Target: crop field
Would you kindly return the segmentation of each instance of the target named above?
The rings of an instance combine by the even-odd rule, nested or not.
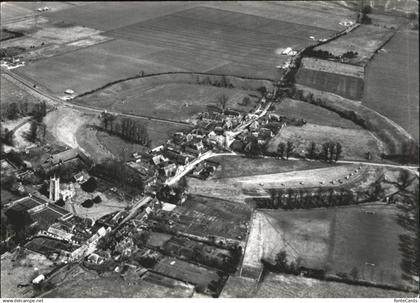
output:
[[[386,51],[378,53],[368,65],[366,69],[366,81],[365,95],[363,100],[363,104],[373,109],[386,116],[403,127],[418,143],[419,137],[419,59],[418,32],[403,30],[398,32],[384,47]]]
[[[206,111],[206,106],[211,104],[218,105],[218,97],[224,95],[228,97],[227,107],[233,108],[247,112],[255,105],[257,98],[249,95],[249,91],[233,88],[226,88],[186,83],[160,83],[144,81],[141,78],[116,84],[92,94],[84,96],[75,100],[76,103],[92,107],[108,109],[108,110],[131,114],[135,114],[164,119],[181,121],[185,121],[190,119],[199,112]],[[244,97],[248,97],[252,101],[246,106],[240,106]]]
[[[283,130],[270,140],[268,147],[268,151],[275,152],[279,143],[291,140],[295,146],[295,151],[301,154],[306,154],[309,146],[312,141],[318,144],[318,150],[322,144],[329,141],[342,143],[342,157],[345,159],[366,159],[366,153],[370,152],[373,157],[378,157],[382,151],[382,143],[372,135],[369,131],[362,129],[346,129],[335,127],[317,125],[308,123],[301,127],[292,126],[288,126],[282,129]]]
[[[305,119],[308,123],[328,126],[332,127],[336,127],[354,129],[359,129],[360,127],[351,121],[341,117],[336,113],[328,110],[319,106],[314,105],[307,102],[286,98],[279,104],[275,104],[275,108],[274,112],[279,115],[282,116]]]
[[[311,87],[323,91],[327,91],[352,100],[361,100],[363,95],[364,82],[362,78],[350,76],[339,74],[332,72],[327,72],[318,70],[308,69],[304,67],[299,69],[296,78],[296,82],[299,84]]]
[[[271,228],[262,229],[265,257],[271,259],[281,250],[285,250],[291,262],[298,257],[302,258],[303,265],[311,268],[324,269],[328,273],[345,275],[350,279],[362,280],[398,286],[410,285],[410,281],[405,276],[405,270],[401,265],[404,258],[404,235],[415,235],[400,224],[398,218],[400,211],[394,206],[377,203],[363,206],[293,211],[277,211],[265,210],[261,211]]]
[[[335,10],[342,11],[339,7],[314,5],[315,12],[306,11],[306,16],[312,14],[330,18],[327,23],[317,22],[315,26],[296,18],[296,24],[285,11],[291,10],[295,13],[303,13],[305,8],[292,5],[261,5],[254,3],[238,4],[226,3],[227,10],[222,9],[225,4],[205,3],[213,7],[200,6],[196,3],[141,3],[142,9],[134,9],[135,3],[119,4],[110,2],[102,5],[85,4],[51,12],[46,15],[52,24],[68,23],[81,25],[94,30],[104,30],[96,41],[86,41],[86,46],[78,49],[71,45],[66,47],[67,52],[59,54],[54,45],[33,51],[36,59],[43,52],[51,57],[36,61],[20,69],[19,72],[32,78],[58,95],[69,87],[79,94],[97,88],[116,80],[131,77],[142,71],[146,74],[172,71],[190,71],[205,72],[271,79],[277,79],[281,73],[276,67],[288,58],[279,54],[279,48],[292,47],[298,49],[312,43],[308,36],[326,37],[343,28],[337,24],[345,15],[334,16]],[[103,35],[108,37],[114,41],[103,42]],[[280,12],[282,17],[277,17],[269,12]],[[334,20],[334,26],[328,22]],[[55,81],[58,77],[63,81]]]
[[[376,50],[392,36],[393,31],[380,27],[372,25],[362,25],[348,34],[326,44],[316,47],[315,50],[321,50],[330,52],[335,56],[340,56],[348,51],[356,51],[358,54],[356,58],[350,60],[349,63],[360,65],[365,65],[374,54]]]
[[[197,7],[138,23],[107,32],[107,34],[115,38],[133,41],[166,49],[167,51],[156,52],[143,58],[147,60],[172,65],[176,68],[187,68],[192,57],[199,62],[208,62],[207,66],[191,65],[194,71],[220,72],[225,66],[234,65],[243,66],[253,73],[238,73],[242,76],[255,76],[254,72],[259,70],[264,72],[266,78],[274,79],[279,75],[276,66],[284,62],[286,56],[276,55],[276,50],[281,47],[302,48],[311,42],[305,35],[311,35],[315,32],[327,32],[322,29],[290,23],[272,19],[205,7]]]

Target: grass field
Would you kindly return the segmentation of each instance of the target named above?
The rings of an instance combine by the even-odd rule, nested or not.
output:
[[[291,140],[295,146],[295,151],[301,154],[305,154],[311,142],[315,142],[320,150],[322,144],[329,141],[340,142],[342,146],[342,157],[345,159],[366,159],[366,154],[369,150],[373,157],[378,157],[382,151],[381,142],[374,137],[369,131],[362,129],[349,129],[311,124],[309,123],[301,127],[291,126],[286,127],[269,142],[268,149],[270,151],[275,152],[279,143]]]
[[[377,54],[374,58],[368,65],[366,71],[366,80],[365,95],[363,101],[365,105],[381,113],[400,125],[412,135],[418,142],[419,138],[419,59],[418,32],[403,30],[397,33],[384,47],[387,52]]]
[[[360,127],[354,123],[349,120],[341,118],[338,114],[318,106],[309,103],[287,98],[280,103],[275,105],[276,108],[274,112],[282,116],[292,117],[305,119],[309,123],[328,126],[335,127],[347,128],[352,129],[359,129]]]
[[[16,85],[11,81],[8,78],[8,76],[2,74],[1,77],[0,103],[2,105],[13,103],[21,103],[25,102],[32,103],[38,102],[38,100],[33,96],[28,93],[27,92]]]
[[[216,171],[212,178],[217,179],[241,177],[248,176],[265,174],[278,173],[300,170],[313,169],[327,166],[328,164],[317,162],[295,161],[291,161],[267,158],[248,158],[240,156],[224,156],[213,159],[221,165]]]
[[[350,64],[365,65],[379,47],[388,39],[393,35],[393,31],[385,28],[372,25],[362,25],[348,34],[341,37],[326,44],[316,47],[315,50],[322,50],[330,52],[335,56],[340,56],[348,51],[356,51],[358,54],[356,58],[348,60]]]
[[[383,289],[375,287],[361,286],[351,285],[343,283],[324,281],[297,276],[269,273],[261,284],[254,295],[255,297],[262,298],[353,298],[357,297],[362,298],[389,298],[393,297],[398,298],[411,297],[415,297],[414,293]]]
[[[382,204],[372,204],[363,206],[323,209],[291,211],[271,211],[267,210],[261,211],[272,229],[262,231],[267,233],[267,239],[264,243],[265,258],[273,258],[277,252],[284,249],[292,261],[300,256],[305,267],[324,269],[329,273],[342,273],[351,278],[350,272],[355,268],[357,272],[356,279],[398,286],[409,286],[410,282],[404,277],[405,272],[401,265],[403,258],[403,251],[401,239],[402,235],[414,235],[398,223],[398,216],[401,212],[394,206],[389,206]]]
[[[206,110],[206,106],[211,104],[218,105],[218,97],[224,95],[228,97],[227,107],[235,108],[247,112],[254,106],[258,98],[250,96],[250,91],[240,89],[216,87],[208,85],[199,85],[192,82],[184,82],[175,78],[167,80],[168,77],[164,77],[159,81],[158,77],[142,78],[121,82],[94,93],[75,99],[75,103],[126,113],[143,115],[150,117],[161,118],[170,120],[185,121],[192,118],[196,114]],[[244,97],[248,97],[252,100],[248,106],[242,106],[238,105]],[[252,92],[253,95],[259,95],[259,92]]]

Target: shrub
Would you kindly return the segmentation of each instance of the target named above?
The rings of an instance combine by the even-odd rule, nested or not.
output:
[[[88,199],[84,201],[81,205],[86,208],[91,208],[93,205],[94,204],[92,200],[90,199]]]
[[[100,196],[99,195],[97,196],[93,199],[93,201],[96,205],[97,204],[101,202],[102,202],[102,200]]]
[[[90,177],[87,181],[82,184],[81,183],[81,188],[85,191],[90,193],[94,191],[97,187],[97,183],[95,179],[96,178]]]

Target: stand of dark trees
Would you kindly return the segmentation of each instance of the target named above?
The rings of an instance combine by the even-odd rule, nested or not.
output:
[[[90,174],[104,179],[115,184],[119,185],[123,188],[132,192],[142,192],[144,188],[144,183],[140,175],[131,169],[123,162],[109,159],[102,162],[92,167],[89,172]]]
[[[125,117],[119,117],[105,112],[100,115],[102,129],[113,135],[117,135],[117,136],[130,142],[137,143],[145,146],[150,148],[151,142],[147,129],[147,127],[142,123],[133,119]]]
[[[328,207],[358,203],[358,200],[354,193],[346,189],[318,188],[320,189],[269,189],[270,198],[255,198],[256,208],[279,209],[306,209],[320,207]]]
[[[19,103],[13,102],[2,105],[1,118],[4,119],[13,120],[21,117],[28,116],[33,116],[36,121],[41,122],[43,117],[47,114],[47,107],[45,102],[31,103],[26,101]]]

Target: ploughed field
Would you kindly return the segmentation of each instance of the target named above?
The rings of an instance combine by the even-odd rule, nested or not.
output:
[[[385,52],[378,53],[368,65],[366,69],[366,78],[365,95],[363,101],[365,105],[386,116],[403,127],[418,143],[419,137],[419,60],[418,32],[405,30],[401,30],[384,46]]]
[[[312,11],[297,4],[241,3],[206,3],[204,7],[197,3],[119,3],[110,3],[100,5],[88,4],[50,12],[44,16],[50,20],[40,28],[63,23],[77,25],[101,31],[97,39],[86,40],[84,45],[61,44],[57,41],[47,41],[45,47],[35,50],[41,54],[43,49],[51,49],[54,55],[40,60],[36,60],[19,69],[20,73],[27,75],[57,94],[62,94],[65,89],[70,88],[79,94],[92,90],[114,81],[134,76],[142,72],[146,74],[179,71],[189,71],[202,72],[268,79],[277,79],[281,74],[281,70],[276,67],[288,60],[288,56],[279,54],[282,48],[290,47],[300,49],[314,42],[308,37],[325,38],[344,28],[338,22],[347,16],[340,7],[328,4],[325,6],[312,4],[317,7]],[[306,22],[314,15],[324,19],[313,24]],[[30,36],[21,41],[31,40]],[[337,8],[341,14],[335,15]],[[301,13],[304,17],[298,18]]]

